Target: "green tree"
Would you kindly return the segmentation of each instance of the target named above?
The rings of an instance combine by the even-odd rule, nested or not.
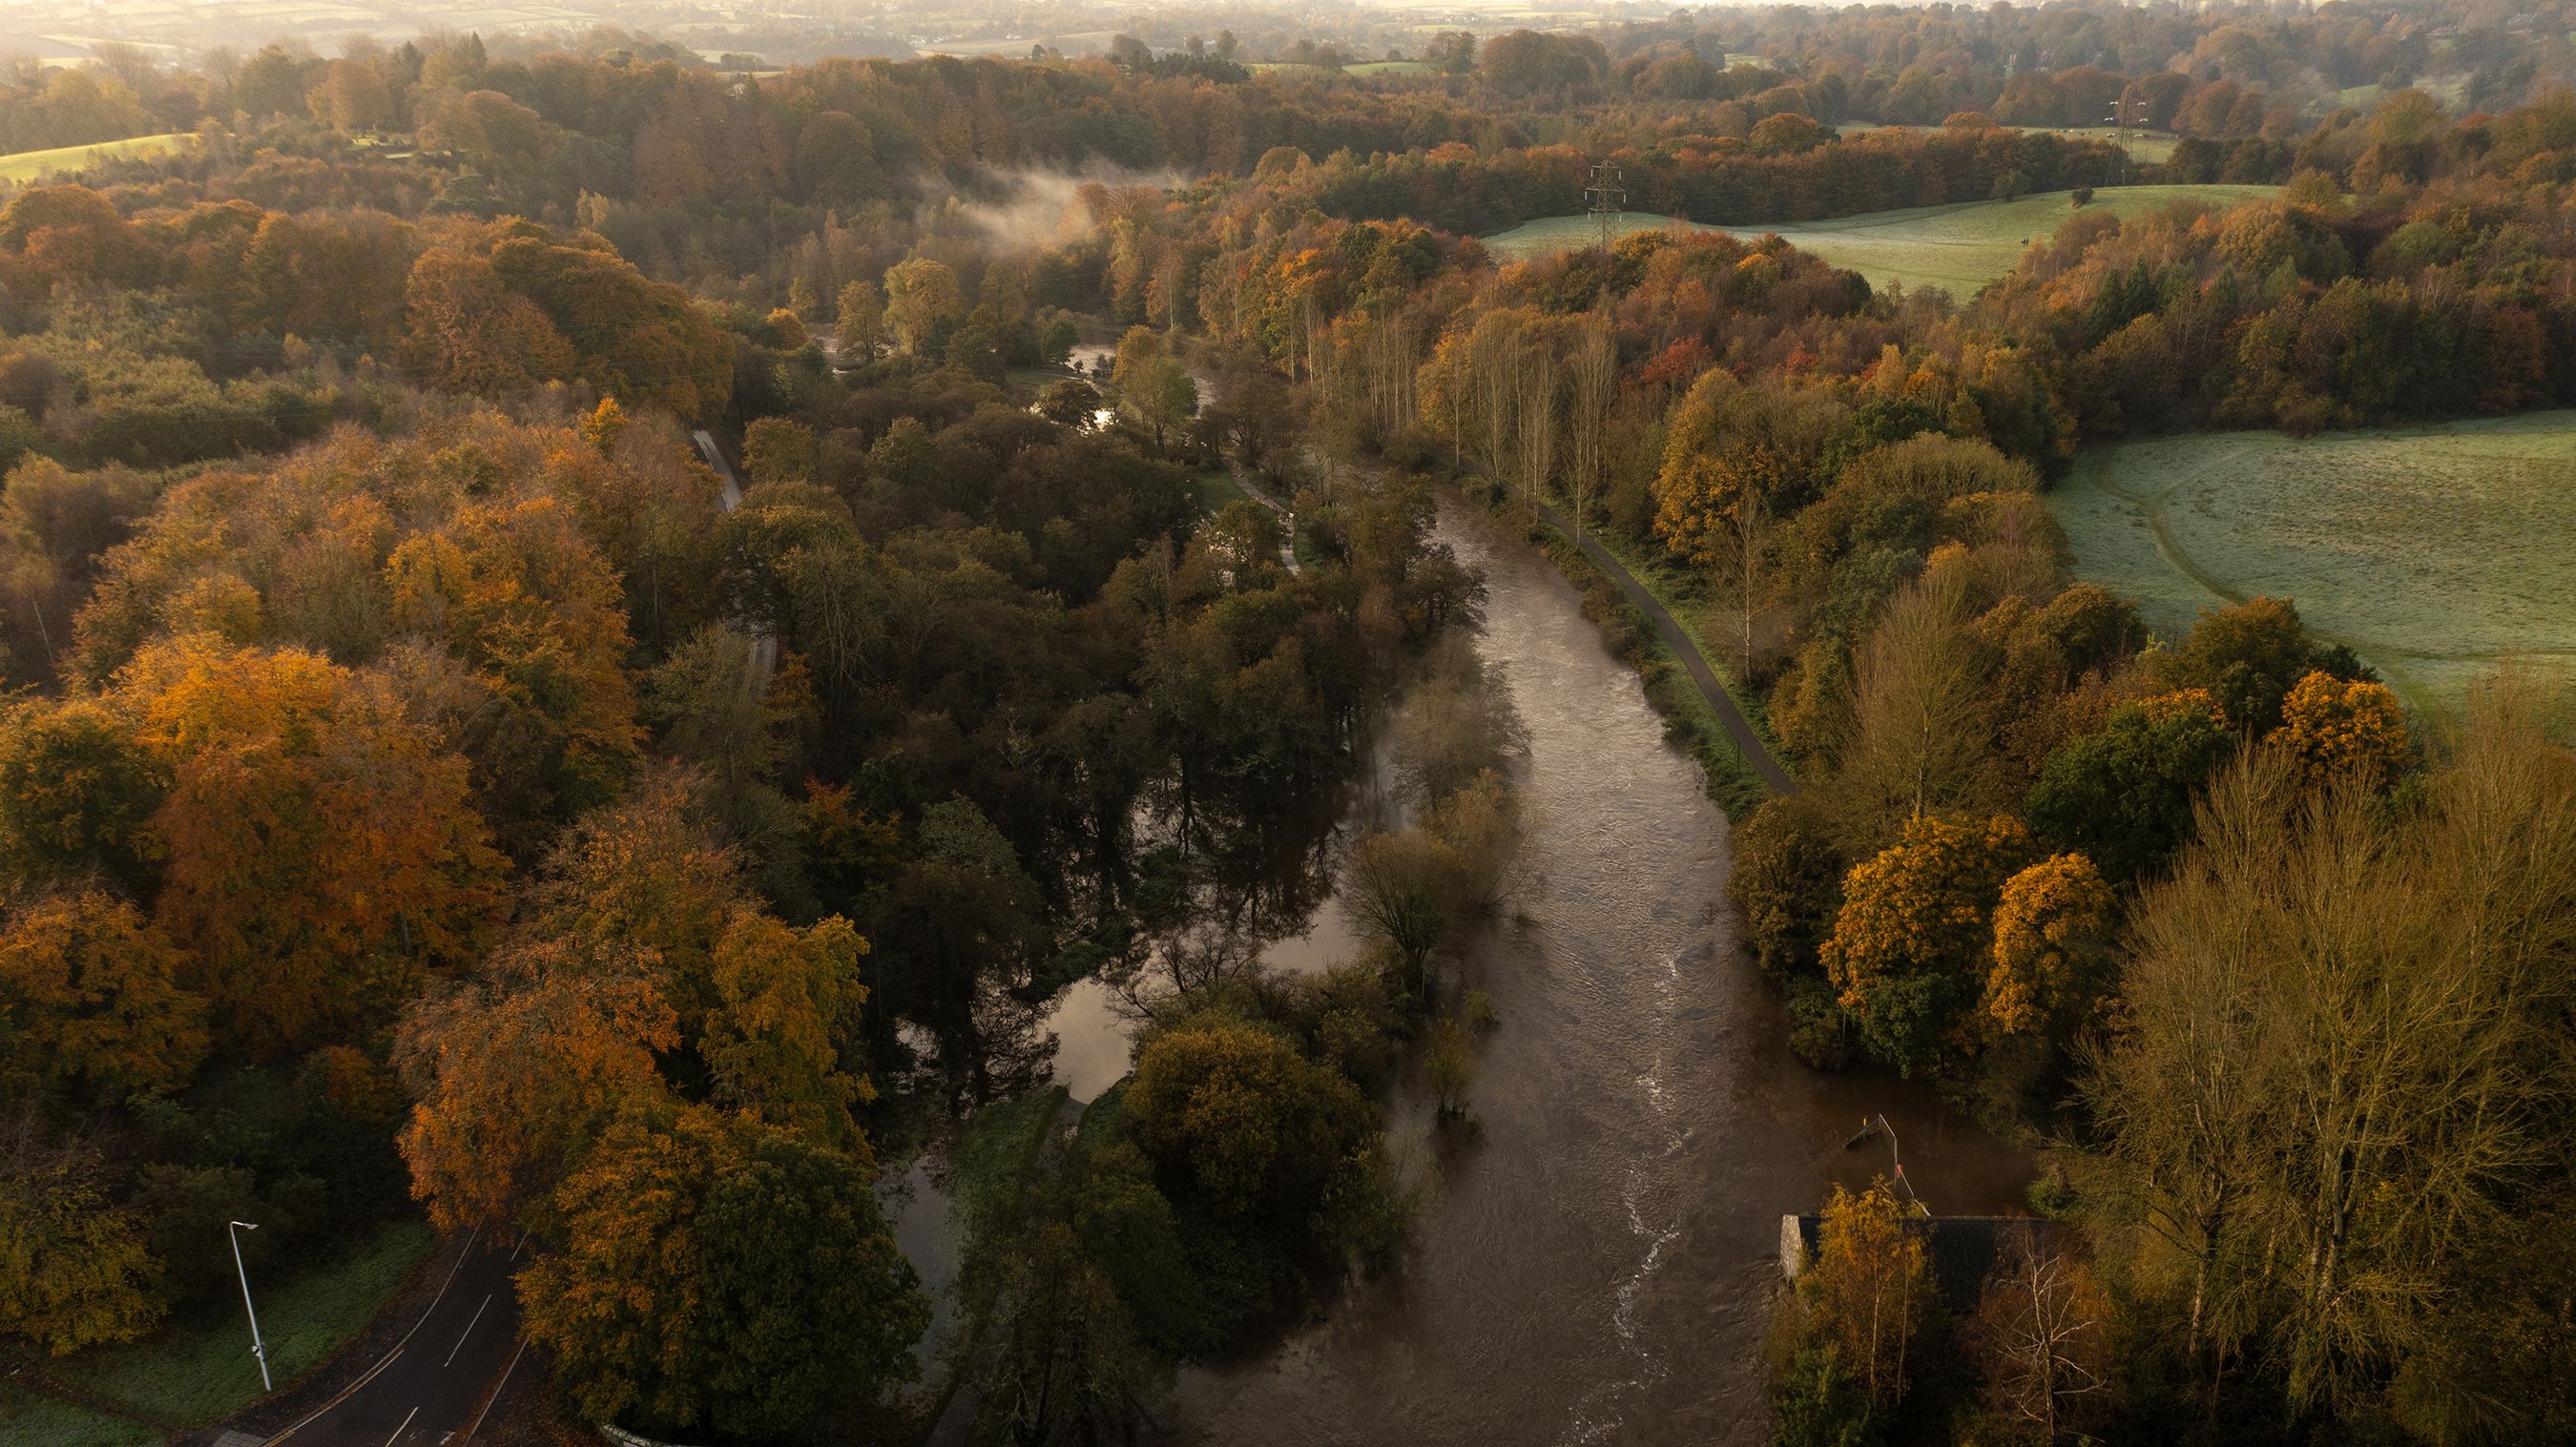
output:
[[[558,1192],[559,1239],[519,1276],[527,1337],[554,1352],[558,1380],[573,1405],[593,1421],[625,1421],[669,1436],[705,1427],[755,1439],[799,1433],[830,1405],[866,1398],[918,1373],[908,1348],[927,1324],[928,1306],[877,1207],[866,1162],[745,1116],[697,1106],[632,1116],[618,1123]]]
[[[2190,834],[2194,796],[2236,746],[2225,716],[2206,691],[2188,690],[2119,706],[2099,729],[2070,739],[2049,756],[2025,806],[2033,831],[2051,847],[2079,852],[2095,860],[2107,878],[2127,882],[2159,867]]]
[[[1294,1223],[1318,1206],[1376,1123],[1375,1107],[1340,1073],[1307,1058],[1277,1032],[1247,1021],[1210,1016],[1158,1033],[1141,1047],[1123,1105],[1136,1142],[1172,1180],[1185,1183],[1193,1199],[1221,1217],[1261,1216]]]

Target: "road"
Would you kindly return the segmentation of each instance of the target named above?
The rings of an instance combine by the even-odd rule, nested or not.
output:
[[[721,506],[729,514],[738,508],[743,498],[743,489],[733,466],[714,436],[707,429],[696,429],[691,434],[693,441],[707,464],[718,476],[721,486]],[[765,680],[774,675],[777,661],[777,645],[774,636],[767,633],[753,635],[751,653],[757,676]]]
[[[512,1279],[519,1253],[485,1245],[479,1238],[468,1242],[430,1306],[402,1338],[349,1386],[264,1442],[313,1447],[468,1447],[484,1406],[519,1362],[519,1310]],[[239,1440],[262,1440],[241,1432]]]

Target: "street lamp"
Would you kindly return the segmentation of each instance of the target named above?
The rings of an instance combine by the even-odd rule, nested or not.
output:
[[[258,1230],[257,1224],[233,1221],[228,1224],[228,1235],[236,1260],[237,1272],[241,1282],[245,1305],[253,1337],[253,1353],[259,1364],[264,1392],[274,1391],[257,1322],[238,1239],[238,1230]]]

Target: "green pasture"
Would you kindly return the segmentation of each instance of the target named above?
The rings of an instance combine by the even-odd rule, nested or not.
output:
[[[2047,238],[2076,213],[2069,192],[2048,192],[2005,201],[1972,202],[1864,214],[1818,222],[1705,226],[1647,213],[1626,213],[1615,219],[1621,234],[1675,225],[1697,230],[1723,230],[1748,238],[1771,232],[1834,265],[1858,271],[1878,287],[1899,282],[1911,289],[1942,288],[1964,298],[2013,269],[2030,244]],[[2088,208],[2124,217],[2151,213],[2180,201],[2223,207],[2273,196],[2278,188],[2266,186],[2173,185],[2101,188]],[[1484,240],[1497,255],[1516,260],[1591,243],[1595,219],[1575,215],[1543,219]]]
[[[193,133],[178,132],[0,156],[0,181],[29,182],[48,176],[74,174],[102,160],[125,158],[149,158],[172,154],[197,144]]]
[[[2090,450],[2050,502],[2069,536],[2075,572],[2135,599],[2146,622],[2166,637],[2179,637],[2201,610],[2264,594],[2291,599],[2313,629],[2356,650],[2420,707],[2445,707],[2479,675],[2507,661],[2576,682],[2576,488],[2576,411],[2557,411],[2416,430],[2328,434],[2301,441],[2276,433],[2197,434],[2143,440]]]
[[[1351,64],[1343,67],[1344,73],[1356,76],[1395,75],[1423,75],[1437,73],[1432,63],[1415,60],[1390,60]]]
[[[2122,145],[2134,161],[2160,164],[2169,160],[2180,138],[2170,133],[2133,127],[2091,126],[2071,127],[2018,126],[2009,128],[2028,134],[2047,133],[2071,139],[2110,140]],[[1873,122],[1853,121],[1838,124],[1834,129],[1838,136],[1849,137],[1889,128]]]

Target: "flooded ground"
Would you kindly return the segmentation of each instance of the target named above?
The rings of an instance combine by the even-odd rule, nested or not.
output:
[[[1539,878],[1523,903],[1528,923],[1496,929],[1467,952],[1465,984],[1489,992],[1500,1020],[1481,1045],[1472,1139],[1433,1130],[1428,1092],[1416,1080],[1397,1085],[1393,1141],[1425,1186],[1416,1254],[1399,1274],[1346,1290],[1315,1320],[1247,1359],[1182,1375],[1175,1436],[1214,1443],[1710,1443],[1766,1440],[1761,1341],[1777,1280],[1779,1216],[1814,1209],[1834,1181],[1858,1185],[1888,1164],[1885,1142],[1844,1150],[1863,1116],[1884,1111],[1898,1131],[1914,1187],[1943,1214],[2016,1209],[2031,1166],[2026,1155],[1945,1116],[1919,1083],[1809,1071],[1788,1053],[1785,1015],[1735,941],[1725,901],[1727,821],[1702,793],[1695,765],[1669,745],[1632,672],[1608,654],[1572,590],[1545,561],[1476,509],[1444,502],[1440,535],[1486,575],[1491,593],[1483,654],[1502,667],[1531,744],[1526,790]]]

